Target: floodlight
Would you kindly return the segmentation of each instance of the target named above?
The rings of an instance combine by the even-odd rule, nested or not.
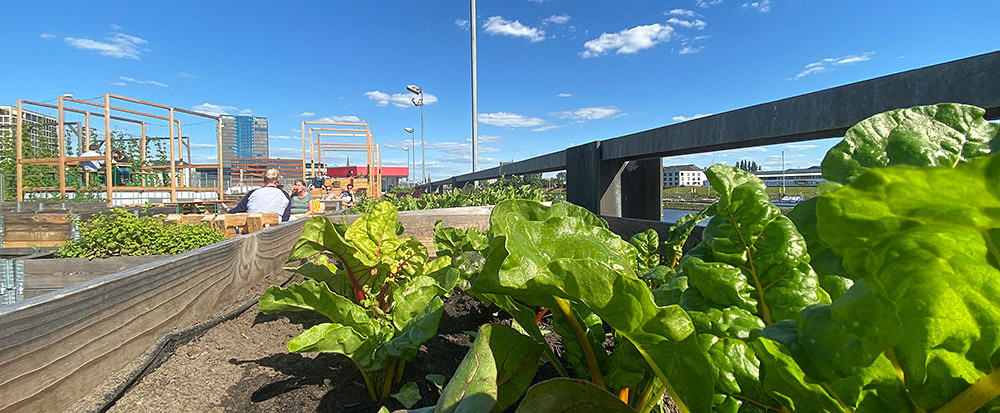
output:
[[[404,131],[408,133],[414,133],[414,129],[410,128],[404,128]]]
[[[422,88],[419,87],[415,85],[408,85],[407,84],[406,89],[412,93],[417,94],[423,93],[422,92]]]

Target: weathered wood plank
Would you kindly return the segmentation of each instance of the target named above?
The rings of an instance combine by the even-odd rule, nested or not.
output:
[[[4,244],[8,246],[12,246],[14,245],[7,245],[14,242],[38,242],[55,241],[64,242],[72,237],[69,227],[61,230],[45,231],[18,231],[4,232]]]
[[[668,231],[672,224],[667,222],[627,218],[604,216],[600,216],[608,222],[610,230],[627,241],[634,235],[649,229],[654,229],[657,233],[661,242],[660,249],[661,254],[667,254],[666,246],[661,243],[668,238]],[[700,242],[702,235],[703,227],[695,227],[688,239],[683,247],[685,251],[689,250],[695,246]]]
[[[28,299],[45,293],[77,284],[102,276],[118,272],[147,263],[163,259],[165,256],[131,256],[89,260],[84,258],[58,259],[32,259],[23,261],[24,287],[24,298]]]
[[[167,333],[192,326],[233,309],[260,292],[250,292],[247,288],[265,277],[279,274],[286,257],[301,231],[303,222],[293,222],[102,277],[8,307],[0,308],[0,370],[5,372],[0,378],[0,411],[62,411],[150,349]]]

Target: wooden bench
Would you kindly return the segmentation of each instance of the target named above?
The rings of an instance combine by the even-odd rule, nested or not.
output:
[[[236,213],[234,214],[173,214],[167,215],[163,222],[168,225],[176,225],[188,223],[205,223],[223,232],[230,238],[259,231],[269,227],[278,225],[282,222],[278,213]]]

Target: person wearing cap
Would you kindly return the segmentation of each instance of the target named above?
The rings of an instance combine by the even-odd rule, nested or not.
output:
[[[270,169],[265,172],[264,179],[264,185],[260,188],[253,189],[245,195],[235,207],[228,209],[228,213],[241,213],[243,212],[254,213],[274,212],[280,214],[283,222],[289,220],[291,213],[291,201],[289,195],[285,192],[277,187],[279,180],[279,172],[275,169]],[[223,208],[228,207],[223,203]]]

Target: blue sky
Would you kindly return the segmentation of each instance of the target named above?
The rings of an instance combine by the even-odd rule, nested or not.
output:
[[[482,0],[477,2],[480,168],[496,166],[499,161],[519,160],[599,139],[607,139],[676,122],[995,50],[1000,27],[995,21],[996,1],[921,1],[686,0],[672,1]],[[435,180],[471,170],[471,98],[469,1],[391,1],[314,2],[112,2],[11,2],[3,7],[4,64],[0,65],[0,104],[14,104],[17,99],[51,101],[64,92],[86,100],[109,92],[187,109],[268,116],[272,157],[301,157],[300,122],[304,120],[359,120],[369,123],[377,143],[383,146],[383,165],[405,165],[410,138],[403,128],[415,128],[419,154],[420,110],[410,104],[406,84],[422,85],[426,93],[425,127],[427,173]],[[787,168],[816,165],[836,138],[802,143],[667,158],[663,164],[756,161],[767,169],[780,169],[780,153],[784,149]],[[183,132],[195,138],[195,161],[214,161],[214,126],[193,121]],[[347,160],[341,155],[329,158],[342,166]],[[361,155],[353,154],[350,162],[357,165]]]

